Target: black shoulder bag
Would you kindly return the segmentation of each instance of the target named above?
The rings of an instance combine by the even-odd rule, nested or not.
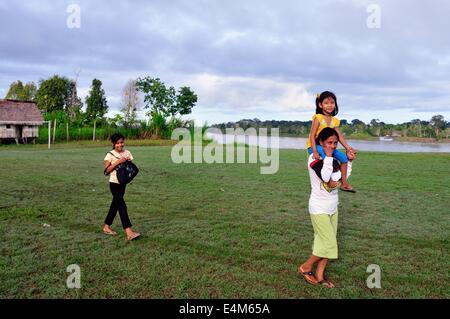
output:
[[[120,184],[127,184],[131,182],[138,173],[139,171],[138,167],[132,162],[127,160],[123,163],[119,164],[116,168],[116,172],[117,178]],[[107,152],[110,154],[115,157],[115,158],[120,159],[120,158],[116,156],[111,152]],[[105,167],[104,174],[104,175],[108,175],[110,174],[106,173],[106,169]]]

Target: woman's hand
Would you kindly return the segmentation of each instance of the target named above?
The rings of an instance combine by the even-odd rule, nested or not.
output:
[[[314,152],[313,153],[313,159],[319,160],[320,158],[320,154],[316,151]]]
[[[334,151],[333,147],[324,145],[323,148],[324,151],[327,157],[333,157],[333,153]]]

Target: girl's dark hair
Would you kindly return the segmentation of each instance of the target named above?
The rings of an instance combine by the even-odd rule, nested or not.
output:
[[[335,129],[329,127],[325,127],[327,128],[322,129],[318,136],[316,140],[316,144],[320,144],[320,141],[326,141],[329,137],[334,136],[336,136],[338,141],[339,141],[339,136]]]
[[[122,134],[118,133],[115,133],[111,135],[111,141],[113,145],[113,150],[115,147],[115,146],[120,139],[125,139],[125,138]]]
[[[331,97],[332,98],[334,99],[335,103],[335,108],[332,114],[330,115],[335,116],[338,114],[339,109],[338,107],[336,95],[332,92],[328,91],[325,91],[316,97],[316,102],[315,100],[316,106],[316,114],[323,114],[323,110],[319,105],[319,103],[323,103],[324,100]]]

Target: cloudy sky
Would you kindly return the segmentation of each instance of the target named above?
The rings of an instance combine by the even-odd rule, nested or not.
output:
[[[37,82],[56,74],[74,78],[79,71],[79,94],[84,99],[93,78],[102,80],[107,96],[111,116],[119,111],[121,91],[127,80],[145,76],[160,77],[168,86],[189,86],[199,95],[199,101],[189,118],[210,124],[246,118],[300,120],[309,120],[314,112],[314,95],[324,90],[333,90],[337,95],[340,108],[339,118],[349,120],[357,118],[367,122],[375,118],[391,124],[418,118],[428,120],[432,115],[441,114],[450,121],[450,44],[448,40],[450,1],[362,0],[291,0],[231,0],[147,1],[59,0],[0,0],[0,98],[6,94],[9,84],[16,80]],[[71,28],[75,22],[71,4],[76,4],[80,10],[80,27]]]

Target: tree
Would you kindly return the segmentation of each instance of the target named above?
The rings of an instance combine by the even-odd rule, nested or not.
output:
[[[92,82],[91,89],[88,94],[85,101],[87,106],[86,109],[86,114],[89,121],[94,121],[102,117],[107,113],[108,109],[107,101],[105,95],[105,93],[101,86],[102,86],[102,82],[95,78]]]
[[[357,125],[361,126],[365,126],[365,123],[362,121],[358,119],[355,119],[351,121],[353,127],[354,126],[359,126]]]
[[[129,126],[133,125],[137,119],[137,113],[140,103],[139,92],[136,85],[136,80],[129,80],[126,84],[122,91],[122,106],[121,111],[123,114],[123,119],[124,125]]]
[[[22,99],[28,101],[34,101],[36,96],[37,90],[36,84],[33,82],[28,82],[24,87]]]
[[[419,119],[415,119],[411,121],[411,125],[416,128],[417,128],[416,134],[419,138],[420,137],[422,136],[421,125],[421,120]]]
[[[67,99],[66,106],[66,110],[68,114],[70,121],[73,122],[81,120],[81,110],[83,106],[82,100],[78,97],[77,92],[77,84],[79,75],[81,71],[82,70],[77,70],[75,80],[71,80],[69,84]]]
[[[379,119],[372,119],[370,123],[371,128],[374,135],[379,136],[380,136],[381,126],[380,128],[380,123]]]
[[[151,110],[146,114],[152,116],[158,114],[166,118],[170,116],[174,117],[178,114],[183,115],[190,114],[197,101],[197,95],[188,87],[180,87],[177,93],[174,87],[168,87],[158,78],[154,79],[149,77],[144,78],[139,78],[136,83],[137,88],[144,93],[144,108]]]
[[[173,117],[177,114],[183,115],[190,114],[192,111],[193,106],[195,105],[198,99],[197,95],[188,87],[182,87],[178,90],[178,94],[176,97],[176,104],[174,104],[169,108],[169,112],[172,116]]]
[[[55,111],[66,111],[68,99],[71,91],[70,86],[71,86],[71,82],[68,78],[56,75],[46,80],[39,80],[39,88],[36,94],[36,100],[38,107],[42,110],[47,113],[51,113]]]
[[[5,97],[5,99],[19,100],[19,95],[22,94],[23,90],[23,83],[19,80],[10,84],[9,90],[8,91]]]
[[[365,125],[366,126],[364,122],[358,119],[353,119],[351,123],[352,123],[352,127],[354,127],[355,131],[355,133],[360,132],[361,132],[365,129]]]
[[[439,133],[446,128],[446,124],[447,124],[444,118],[444,116],[440,115],[435,115],[431,118],[430,122],[430,126],[434,129],[436,139],[437,138],[439,138]]]
[[[66,103],[65,108],[70,120],[73,122],[80,113],[83,105],[81,98],[77,96],[77,86],[76,81],[70,81],[68,89],[67,99]]]
[[[36,86],[34,82],[30,82],[28,83],[24,86],[22,82],[19,80],[12,83],[11,84],[7,93],[5,97],[5,99],[19,100],[24,101],[34,101],[34,100],[36,96],[37,90]]]
[[[114,114],[116,115],[112,118],[108,118],[107,121],[110,126],[117,127],[121,124],[122,124],[124,120],[122,116],[119,114]]]

